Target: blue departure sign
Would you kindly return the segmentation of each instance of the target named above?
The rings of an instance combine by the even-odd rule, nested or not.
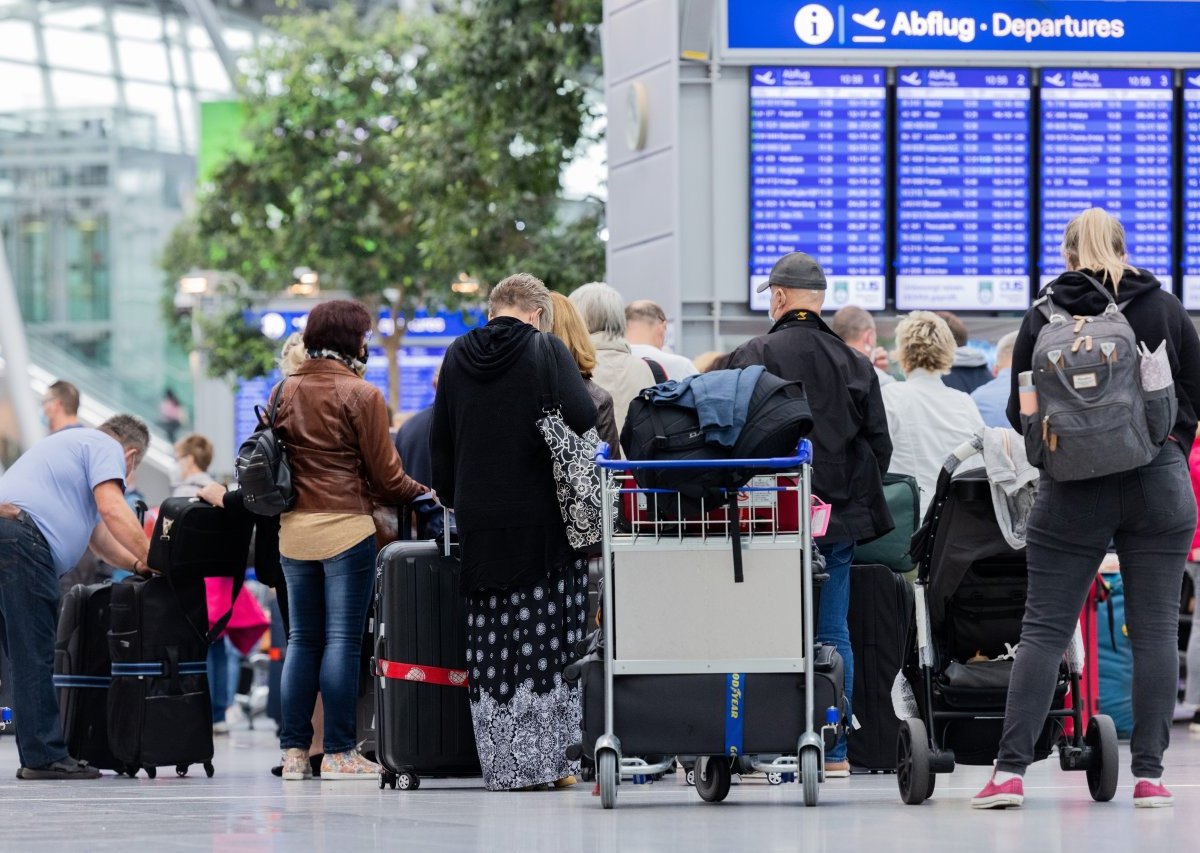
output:
[[[1029,233],[1030,71],[1022,69],[905,68],[897,71],[896,168],[896,309],[1025,310],[1029,301]]]
[[[1200,310],[1200,69],[1184,72],[1183,90],[1184,102],[1183,151],[1184,155],[1183,208],[1184,245],[1183,250],[1183,301],[1188,310]]]
[[[750,74],[751,136],[750,140],[751,198],[750,258],[751,308],[766,308],[770,294],[754,292],[767,277],[773,264],[788,251],[803,251],[815,257],[825,271],[829,285],[828,303],[833,307],[852,303],[876,311],[885,308],[885,213],[886,77],[882,68],[852,68],[755,67]]]
[[[849,2],[809,2],[797,0],[725,0],[726,46],[732,52],[789,49],[848,52],[963,52],[1051,52],[1175,54],[1200,52],[1200,3],[1183,0],[1021,0],[853,0]]]
[[[1165,70],[1042,69],[1041,74],[1041,242],[1039,269],[1043,285],[1065,268],[1060,249],[1067,222],[1088,207],[1102,207],[1118,217],[1125,226],[1130,263],[1153,273],[1164,285],[1170,287],[1172,264],[1172,176],[1173,72]]]

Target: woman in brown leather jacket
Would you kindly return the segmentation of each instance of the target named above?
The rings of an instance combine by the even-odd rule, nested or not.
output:
[[[389,434],[387,409],[381,391],[363,380],[372,316],[356,302],[341,300],[320,304],[310,313],[303,336],[308,358],[277,390],[281,394],[276,427],[288,451],[296,497],[294,507],[281,518],[280,553],[290,601],[289,648],[283,671],[281,742],[284,780],[298,780],[312,777],[307,752],[313,735],[311,721],[318,689],[325,707],[322,780],[375,779],[380,769],[356,751],[356,709],[360,648],[374,580],[375,530],[371,512],[375,503],[404,504],[429,490],[405,474]]]
[[[552,333],[564,343],[574,359],[597,411],[597,429],[601,439],[610,445],[611,458],[621,459],[621,451],[614,413],[613,397],[593,381],[592,373],[596,365],[596,352],[581,316],[571,301],[561,293],[551,291],[552,317]]]

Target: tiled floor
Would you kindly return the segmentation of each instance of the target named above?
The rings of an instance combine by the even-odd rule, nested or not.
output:
[[[372,783],[283,783],[267,773],[278,754],[269,731],[240,731],[218,740],[215,778],[206,780],[202,771],[181,780],[165,767],[156,780],[108,777],[96,782],[55,783],[15,781],[16,751],[11,737],[0,738],[0,851],[115,850],[130,851],[324,851],[344,853],[366,849],[422,850],[553,851],[607,850],[836,851],[1083,851],[1090,853],[1195,850],[1200,842],[1200,738],[1177,724],[1166,779],[1178,798],[1175,809],[1133,810],[1127,750],[1123,748],[1122,786],[1114,803],[1092,804],[1082,774],[1064,774],[1052,760],[1034,766],[1027,777],[1025,808],[1006,812],[972,812],[967,801],[988,775],[984,768],[963,768],[939,779],[935,798],[919,808],[900,804],[894,776],[859,776],[824,783],[819,808],[803,808],[798,785],[770,787],[763,781],[744,779],[722,804],[706,804],[678,778],[644,786],[622,785],[616,811],[604,813],[589,787],[531,793],[487,793],[471,782],[426,781],[417,792],[380,791]]]

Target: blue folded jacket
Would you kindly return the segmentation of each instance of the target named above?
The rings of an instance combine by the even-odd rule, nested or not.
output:
[[[746,422],[752,394],[764,369],[760,364],[742,369],[719,370],[662,383],[644,392],[652,403],[662,403],[696,409],[700,427],[708,443],[731,447],[735,444]]]

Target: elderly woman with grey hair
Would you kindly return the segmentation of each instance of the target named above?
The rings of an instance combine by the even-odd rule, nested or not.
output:
[[[893,449],[889,472],[914,476],[920,487],[920,508],[922,515],[933,496],[940,468],[950,453],[985,426],[976,405],[968,394],[945,385],[941,380],[954,363],[956,347],[955,339],[946,321],[930,311],[914,311],[902,319],[896,329],[898,358],[907,378],[905,382],[892,383],[881,388]]]
[[[622,430],[630,402],[644,389],[655,384],[654,374],[646,361],[632,354],[629,343],[625,340],[626,324],[624,300],[616,290],[605,283],[593,282],[576,289],[569,297],[582,316],[596,350],[597,363],[591,379],[612,396],[618,433]]]

